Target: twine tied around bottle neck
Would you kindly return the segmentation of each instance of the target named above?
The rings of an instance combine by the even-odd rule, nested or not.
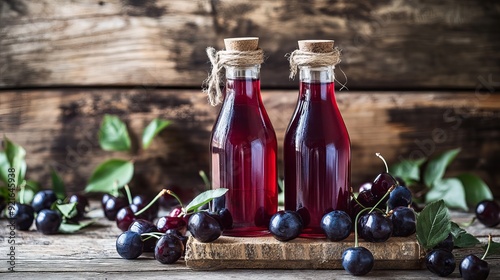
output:
[[[340,51],[338,48],[334,48],[332,52],[322,53],[303,51],[298,49],[287,55],[290,65],[290,73],[289,78],[293,80],[297,72],[299,66],[309,66],[313,67],[330,66],[335,66],[341,62],[340,57]]]
[[[223,102],[223,93],[221,87],[223,85],[224,75],[223,71],[225,66],[249,66],[262,64],[264,60],[263,52],[261,48],[254,51],[246,51],[224,50],[216,51],[213,47],[209,47],[205,50],[212,65],[212,69],[204,83],[203,92],[207,94],[211,105],[215,106]]]

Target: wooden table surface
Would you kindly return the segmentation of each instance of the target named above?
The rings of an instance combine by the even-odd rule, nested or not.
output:
[[[8,223],[5,219],[0,221],[0,242],[1,246],[0,259],[0,279],[151,279],[156,278],[169,279],[198,279],[203,278],[223,280],[228,279],[348,279],[356,279],[343,270],[232,270],[210,271],[194,271],[186,267],[183,260],[179,260],[175,265],[164,265],[157,262],[152,254],[144,254],[136,260],[127,260],[120,258],[115,249],[115,239],[121,233],[114,223],[102,218],[102,211],[96,205],[89,215],[99,219],[94,225],[75,234],[44,235],[34,230],[28,231],[15,231],[15,273],[8,273],[9,236]],[[374,270],[364,278],[393,279],[441,279],[428,271],[424,270]],[[487,228],[476,222],[466,229],[484,242],[488,233],[495,235],[494,240],[500,242],[500,228]],[[460,278],[458,263],[464,256],[470,252],[481,254],[482,248],[454,250],[457,261],[457,269],[447,278]],[[500,279],[500,258],[497,256],[488,260],[491,270],[489,279]],[[457,222],[469,221],[473,214],[461,213],[452,213],[453,220]]]

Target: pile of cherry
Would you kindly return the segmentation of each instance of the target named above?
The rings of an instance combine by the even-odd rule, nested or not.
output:
[[[53,190],[41,190],[35,194],[31,203],[32,204],[19,203],[15,203],[13,209],[8,208],[6,209],[8,217],[12,217],[16,222],[16,229],[25,231],[29,230],[34,222],[38,231],[44,234],[55,234],[59,232],[59,228],[63,222],[64,218],[66,223],[77,223],[84,218],[86,211],[89,206],[89,201],[84,195],[78,194],[74,194],[65,199],[70,203],[76,203],[75,208],[75,212],[71,218],[64,217],[64,216],[54,205],[62,203],[57,197]]]
[[[186,235],[187,231],[200,242],[212,242],[221,236],[223,230],[232,227],[232,218],[227,208],[215,213],[201,207],[194,212],[189,212],[181,207],[174,208],[169,215],[160,218],[153,224],[159,208],[153,206],[156,199],[167,194],[176,195],[164,189],[146,206],[143,198],[135,197],[128,206],[125,199],[105,195],[102,202],[106,217],[111,220],[115,219],[118,227],[124,231],[116,240],[116,249],[120,256],[126,259],[135,259],[145,252],[154,252],[156,260],[165,264],[175,263],[184,253],[187,239]],[[358,236],[369,242],[385,242],[392,236],[406,237],[416,233],[416,216],[412,207],[412,193],[401,180],[397,180],[388,172],[385,160],[386,171],[378,175],[373,182],[362,186],[357,197],[352,196],[350,213],[338,210],[325,214],[320,223],[327,239],[334,242],[344,240],[354,231],[355,237],[354,247],[347,248],[342,255],[342,264],[345,270],[353,275],[359,276],[364,275],[371,271],[374,265],[374,258],[372,253],[364,247],[358,246]],[[285,242],[299,237],[304,227],[303,220],[298,211],[279,211],[270,218],[269,232],[278,240]],[[456,262],[452,251],[454,247],[451,233],[447,238],[430,251],[424,259],[429,271],[440,276],[447,276],[455,270]],[[474,255],[467,255],[459,265],[460,273],[464,279],[486,279],[489,273],[488,263]],[[493,201],[483,201],[477,205],[476,216],[479,221],[487,226],[493,227],[500,224],[500,206]]]
[[[232,227],[233,221],[230,212],[224,208],[217,212],[210,212],[201,204],[194,213],[189,211],[181,206],[175,208],[167,215],[156,219],[158,214],[158,205],[157,200],[171,194],[181,203],[175,194],[167,190],[162,190],[155,198],[147,203],[143,196],[135,196],[129,203],[125,197],[116,197],[106,194],[102,197],[102,206],[106,217],[110,220],[115,220],[117,225],[124,232],[116,239],[116,250],[121,257],[127,259],[134,259],[138,257],[144,252],[154,252],[155,259],[164,264],[173,264],[184,255],[187,240],[186,231],[188,230],[192,236],[201,242],[212,242],[219,238],[224,230]]]

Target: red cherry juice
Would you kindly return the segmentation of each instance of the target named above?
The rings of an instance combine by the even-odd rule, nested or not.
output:
[[[299,99],[294,115],[286,133],[284,145],[285,179],[285,209],[298,211],[303,219],[305,227],[301,236],[306,237],[325,237],[319,225],[323,215],[333,210],[343,210],[349,213],[350,185],[350,142],[347,130],[337,105],[335,98],[334,82],[315,82],[311,83],[301,82]]]
[[[262,102],[260,94],[260,79],[235,78],[227,80],[225,99],[212,133],[211,151],[212,159],[212,188],[228,188],[229,190],[223,198],[214,201],[212,209],[217,210],[223,207],[228,208],[233,218],[233,229],[224,231],[224,235],[239,236],[258,236],[268,234],[267,228],[270,218],[277,210],[277,142],[275,133]]]

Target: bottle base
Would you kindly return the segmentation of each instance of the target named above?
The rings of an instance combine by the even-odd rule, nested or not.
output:
[[[270,234],[267,228],[238,228],[238,229],[224,230],[222,234],[223,236],[242,237],[257,237],[266,236]]]
[[[302,231],[302,232],[299,236],[299,237],[313,239],[323,239],[327,237],[321,229],[315,229],[307,228]]]

